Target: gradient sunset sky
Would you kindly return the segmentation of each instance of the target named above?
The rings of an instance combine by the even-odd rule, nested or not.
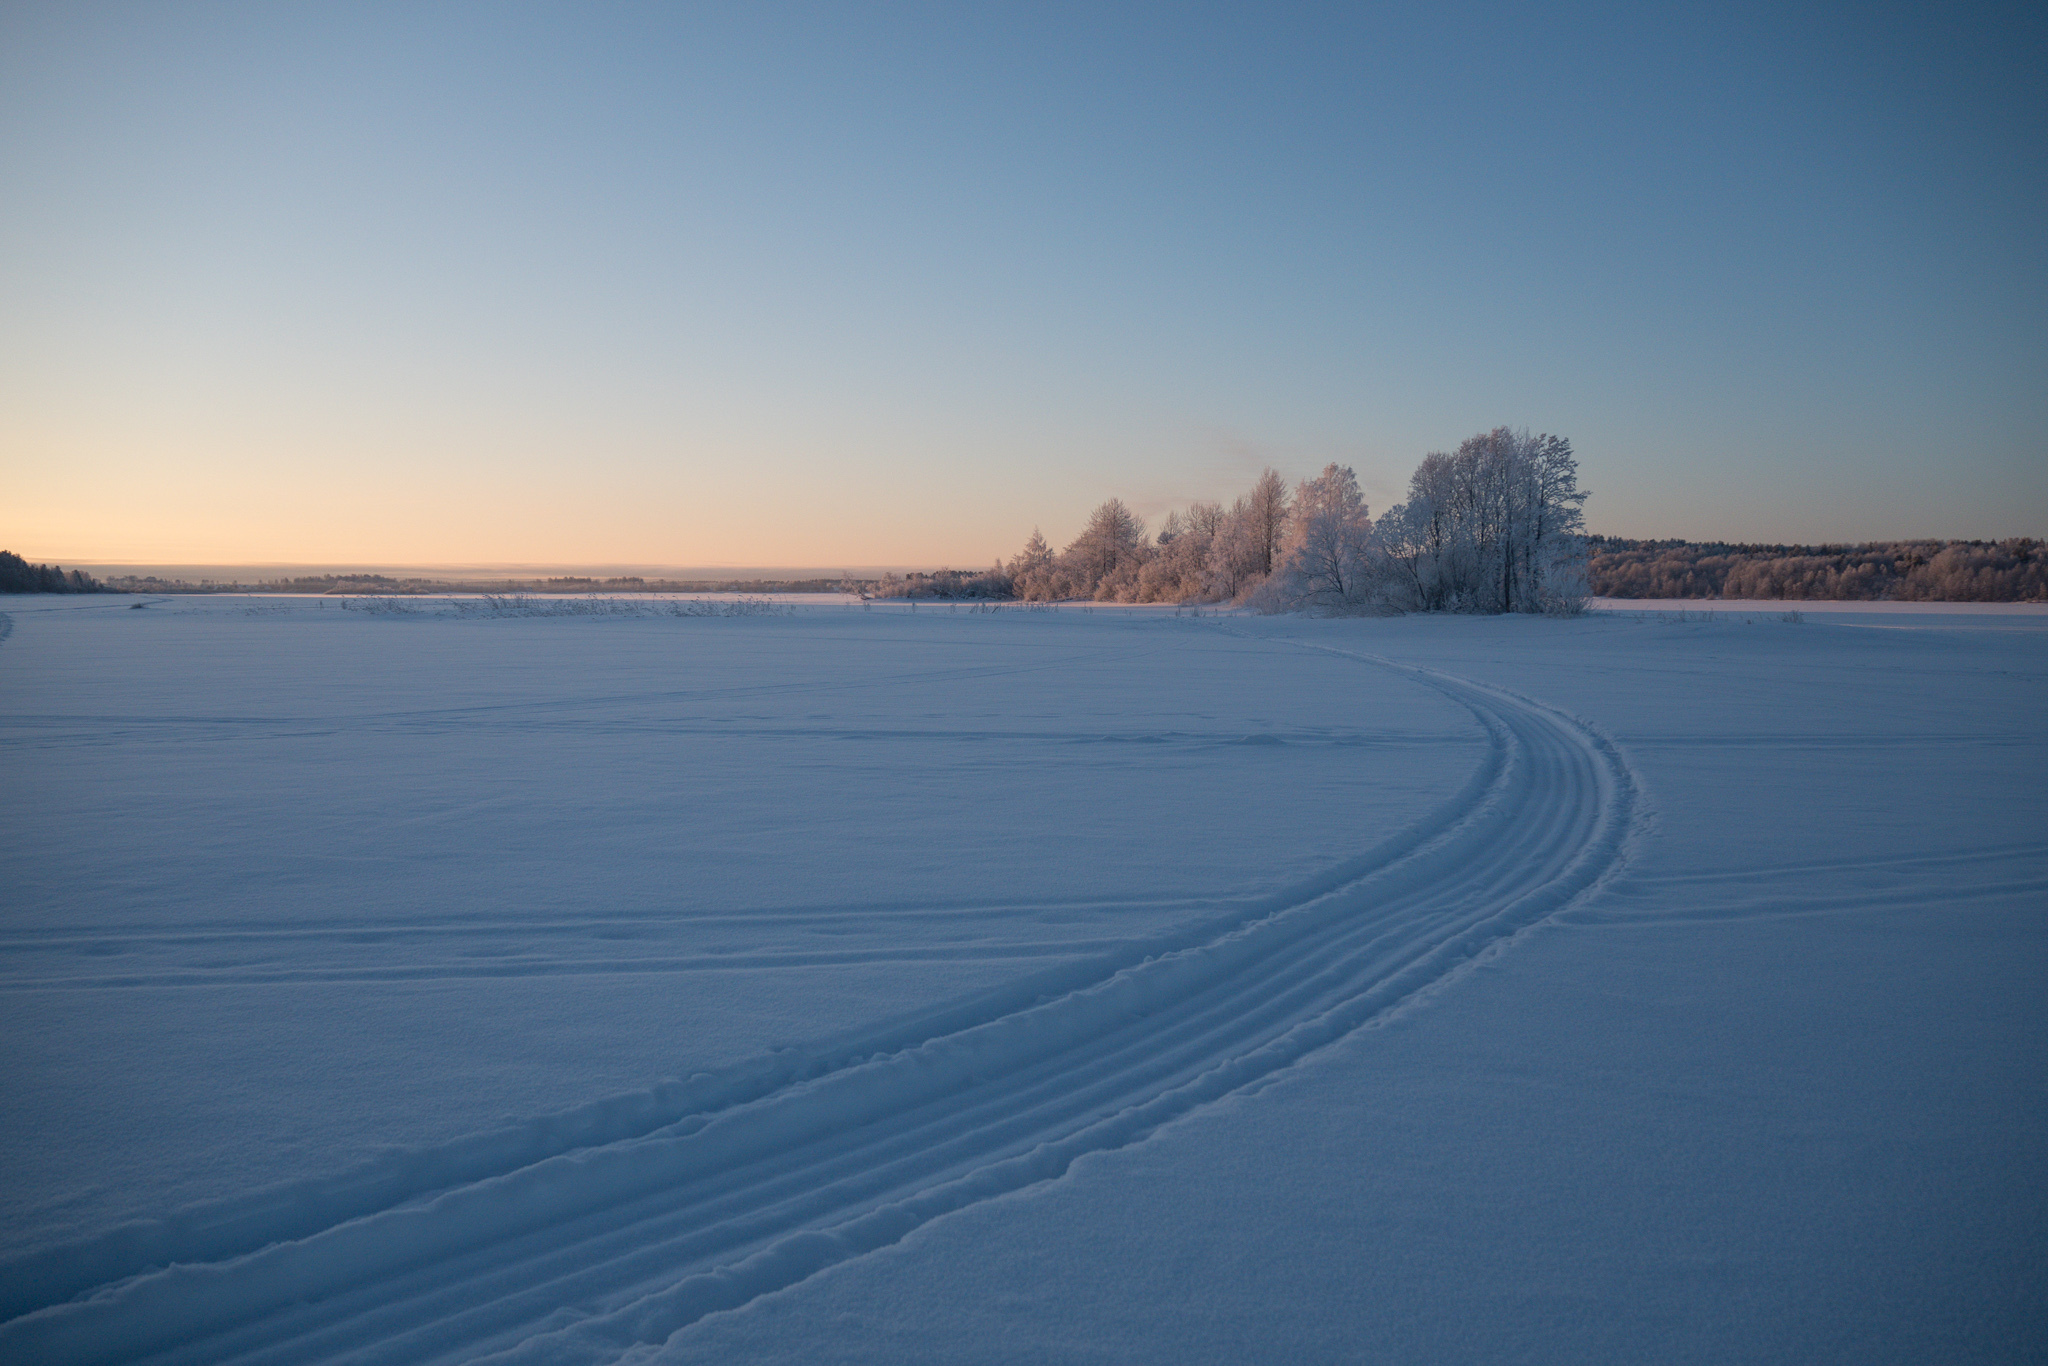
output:
[[[1192,498],[1230,498],[1267,463],[1298,479],[1333,461],[1355,466],[1375,511],[1398,499],[1419,456],[1502,422],[1573,438],[1597,532],[1775,541],[2043,535],[2048,525],[2048,31],[2042,6],[275,5],[10,3],[0,8],[0,545],[60,562],[986,565],[1040,527],[1060,543],[1111,493],[1153,517]]]

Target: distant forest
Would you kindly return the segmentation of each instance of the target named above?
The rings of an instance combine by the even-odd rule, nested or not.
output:
[[[1996,541],[1906,541],[1814,546],[1709,543],[1588,536],[1588,580],[1594,595],[1622,598],[1716,598],[1813,600],[2007,602],[2048,600],[2048,547],[2032,537]]]
[[[103,585],[81,571],[65,571],[59,566],[30,564],[24,558],[9,551],[0,550],[0,593],[81,593],[107,591]]]

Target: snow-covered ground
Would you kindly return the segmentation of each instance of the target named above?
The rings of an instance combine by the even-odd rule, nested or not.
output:
[[[1042,612],[809,603],[775,616],[492,617],[431,603],[394,615],[293,598],[0,598],[0,735],[9,799],[0,852],[0,1359],[31,1361],[730,1361],[2020,1361],[2048,1349],[2048,611],[1623,603],[1584,619],[1318,621],[1114,610]]]

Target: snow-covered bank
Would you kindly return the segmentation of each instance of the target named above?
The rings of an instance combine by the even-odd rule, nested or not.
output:
[[[184,1341],[180,1359],[424,1359],[518,1346],[528,1358],[602,1360],[659,1346],[675,1359],[2010,1359],[2041,1348],[2048,827],[2040,785],[2048,624],[1919,619],[1913,632],[1621,611],[1577,621],[1197,619],[1146,613],[805,612],[767,619],[405,619],[209,598],[139,612],[1,602],[0,735],[24,798],[1,843],[9,1312],[0,1340],[54,1359],[124,1359]],[[64,1308],[75,1291],[173,1259],[194,1264]]]

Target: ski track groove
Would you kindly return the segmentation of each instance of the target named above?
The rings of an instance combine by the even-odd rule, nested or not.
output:
[[[1010,902],[951,900],[921,907],[902,902],[876,905],[871,909],[768,910],[597,916],[551,920],[498,920],[422,917],[417,920],[198,921],[109,930],[105,935],[51,930],[0,931],[0,950],[54,949],[110,942],[145,946],[317,940],[365,943],[450,936],[469,939],[481,934],[536,937],[589,935],[615,930],[651,931],[669,928],[719,926],[752,929],[871,923],[877,919],[983,923],[990,920],[1137,908],[1178,910],[1209,909],[1225,903],[1223,898],[1164,897],[1116,899],[1091,897]]]
[[[989,962],[1102,954],[1132,941],[1096,937],[1088,940],[1036,940],[1026,943],[967,942],[941,947],[700,953],[685,956],[612,959],[561,958],[469,964],[440,963],[324,969],[231,969],[197,968],[140,973],[0,978],[0,992],[82,991],[204,988],[362,982],[425,982],[544,977],[670,975],[710,971],[772,970],[914,962]]]
[[[1643,822],[1636,776],[1611,742],[1553,709],[1496,688],[1327,646],[1301,646],[1394,669],[1467,706],[1489,737],[1485,759],[1462,793],[1417,826],[1277,904],[1253,905],[1101,958],[1049,968],[979,997],[846,1036],[821,1052],[792,1051],[618,1103],[551,1118],[552,1132],[494,1135],[324,1184],[316,1181],[0,1264],[0,1279],[18,1286],[0,1328],[0,1357],[55,1362],[610,1362],[846,1259],[886,1246],[939,1215],[1062,1175],[1077,1157],[1129,1145],[1199,1106],[1263,1082],[1304,1056],[1433,992],[1616,875]]]
[[[878,920],[917,921],[978,926],[1006,919],[1042,919],[1048,916],[1078,917],[1082,912],[1167,911],[1212,911],[1231,904],[1251,905],[1257,898],[1166,896],[1106,899],[1092,896],[1011,901],[952,899],[845,905],[827,908],[770,908],[756,911],[653,912],[532,920],[424,916],[405,920],[310,919],[300,920],[220,919],[153,923],[146,927],[109,927],[105,934],[49,929],[0,930],[0,952],[51,951],[108,944],[146,947],[325,940],[371,944],[393,940],[500,935],[506,938],[598,937],[607,932],[633,931],[636,939],[664,930],[715,926],[752,930],[871,924]]]

